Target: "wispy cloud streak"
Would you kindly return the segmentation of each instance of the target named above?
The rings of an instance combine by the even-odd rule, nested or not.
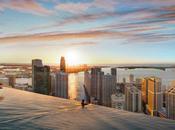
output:
[[[47,9],[42,6],[41,4],[34,0],[1,0],[0,3],[0,11],[3,11],[7,9],[15,10],[23,13],[30,13],[38,15],[49,15],[53,13],[53,11]]]

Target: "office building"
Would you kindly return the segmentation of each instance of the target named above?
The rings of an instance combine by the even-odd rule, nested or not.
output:
[[[141,95],[141,91],[131,84],[127,84],[125,87],[125,108],[127,111],[136,112],[141,112],[142,110],[142,104]]]
[[[68,74],[63,72],[58,72],[58,74],[57,72],[55,76],[56,80],[55,87],[55,93],[54,91],[55,95],[55,96],[63,98],[68,98],[69,97],[68,94]]]
[[[101,83],[98,83],[99,79],[99,73],[101,72],[101,68],[92,68],[91,71],[91,96],[95,98],[97,97],[97,85]]]
[[[115,68],[111,68],[111,75],[116,76],[117,76],[117,69]]]
[[[66,65],[65,58],[62,56],[60,60],[60,71],[65,72],[66,72]]]
[[[115,68],[111,68],[111,75],[116,77],[116,83],[117,81],[117,69]]]
[[[101,68],[96,67],[91,69],[91,73],[90,74],[87,70],[84,74],[84,83],[85,89],[88,94],[88,97],[90,97],[90,101],[91,103],[100,105],[109,106],[110,108],[111,104],[111,95],[115,93],[116,79],[116,69],[112,68],[111,71],[111,76],[110,74],[104,75],[104,72],[101,71]]]
[[[32,83],[34,92],[44,94],[48,94],[46,95],[50,94],[50,67],[48,66],[44,66],[42,65],[42,61],[37,59],[36,60],[32,60]]]
[[[96,97],[99,105],[102,105],[102,77],[104,76],[104,72],[100,71],[102,72],[98,72],[97,77],[97,96]]]
[[[87,96],[91,99],[88,99],[88,101],[95,104],[99,104],[100,106],[101,102],[101,98],[102,92],[101,88],[102,80],[102,76],[104,75],[104,71],[103,73],[100,68],[92,68],[91,71],[91,73],[87,72],[89,71],[84,72],[84,81],[85,89],[88,95]]]
[[[102,78],[102,105],[104,106],[111,107],[111,95],[116,93],[116,87],[115,89],[116,85],[116,81],[115,77],[109,74],[105,75],[103,75]]]
[[[171,119],[175,120],[175,86],[171,87],[167,92],[166,97],[166,101],[167,115],[168,118]]]
[[[43,61],[39,59],[35,59],[33,60],[32,61],[32,85],[34,88],[34,83],[35,75],[34,70],[34,66],[41,67],[43,66],[42,62]]]

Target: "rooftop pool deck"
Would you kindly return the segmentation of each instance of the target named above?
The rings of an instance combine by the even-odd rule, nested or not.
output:
[[[2,89],[0,89],[0,130],[175,130],[175,121],[166,119],[162,119],[157,117],[153,117],[142,114],[129,112],[90,104],[85,107],[83,110],[80,103],[76,101],[72,100],[63,99],[55,97],[43,95],[25,91],[5,87]]]

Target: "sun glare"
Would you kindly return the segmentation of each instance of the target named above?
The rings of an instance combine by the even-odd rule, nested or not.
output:
[[[80,61],[78,53],[74,51],[69,51],[66,53],[65,60],[66,60],[66,64],[71,65],[76,65],[80,64]]]

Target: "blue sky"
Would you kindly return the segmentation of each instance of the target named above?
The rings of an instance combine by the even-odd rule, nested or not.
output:
[[[30,63],[33,58],[41,58],[46,63],[58,63],[61,55],[65,56],[69,56],[69,63],[74,62],[74,63],[101,64],[130,63],[134,64],[137,63],[175,63],[175,0],[133,0],[108,0],[0,0],[0,63]]]

